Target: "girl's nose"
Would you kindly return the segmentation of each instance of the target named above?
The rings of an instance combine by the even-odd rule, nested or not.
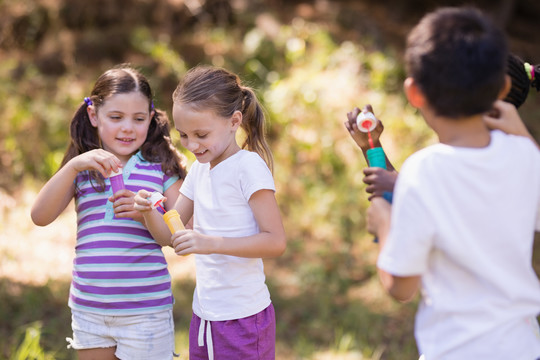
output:
[[[133,125],[131,121],[127,120],[125,121],[123,121],[121,125],[121,131],[126,132],[131,132],[133,129]]]
[[[187,140],[189,139],[184,139],[183,144],[184,147],[188,150],[192,152],[194,152],[198,147],[198,143],[197,143],[193,141]]]

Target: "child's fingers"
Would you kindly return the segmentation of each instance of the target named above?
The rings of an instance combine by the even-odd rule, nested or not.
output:
[[[356,107],[352,110],[352,111],[347,113],[347,117],[350,123],[356,123],[356,118],[360,112],[360,109]]]
[[[171,246],[175,251],[176,254],[180,255],[180,253],[188,248],[189,248],[188,239],[189,241],[189,236],[186,235],[192,230],[177,230],[171,237]]]
[[[149,204],[150,204],[150,200],[148,199],[151,195],[151,193],[145,190],[141,189],[142,190],[139,190],[135,196],[137,198],[142,199],[140,200],[144,200]]]
[[[115,193],[109,199],[113,198],[110,201],[114,202],[119,199],[122,198],[134,198],[135,194],[129,190],[125,189],[121,189]],[[133,201],[134,200],[130,200],[131,204]]]
[[[151,205],[151,201],[148,198],[150,197],[150,193],[148,191],[144,190],[139,190],[137,194],[135,195],[133,199],[134,203],[134,209],[138,210],[139,211],[148,211],[152,209]]]
[[[486,115],[483,119],[484,121],[484,122],[489,129],[497,129],[500,125],[500,120],[495,118],[490,117]]]

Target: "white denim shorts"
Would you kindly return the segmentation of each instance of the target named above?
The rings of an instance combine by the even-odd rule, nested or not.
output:
[[[72,321],[73,339],[66,338],[69,344],[67,348],[82,349],[116,347],[115,355],[120,359],[141,360],[151,359],[162,360],[171,360],[174,355],[174,324],[171,310],[141,315],[117,316],[108,316],[72,310]]]

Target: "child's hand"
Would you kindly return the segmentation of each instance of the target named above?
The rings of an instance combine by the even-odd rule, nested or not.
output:
[[[360,112],[360,108],[354,108],[352,111],[347,113],[348,121],[344,123],[352,138],[363,151],[367,151],[371,146],[370,146],[368,133],[363,132],[359,130],[357,125],[356,118]],[[375,128],[371,133],[372,140],[375,146],[379,146],[379,140],[380,136],[384,129],[383,123],[379,120]],[[362,111],[367,112],[373,112],[371,105],[367,104]]]
[[[484,121],[489,129],[498,129],[508,134],[518,135],[530,137],[530,134],[525,126],[518,113],[517,110],[513,104],[500,100],[499,100],[494,103],[494,108],[489,112],[483,116]]]
[[[74,158],[69,162],[74,171],[79,172],[87,170],[97,170],[102,174],[104,178],[108,177],[112,171],[118,171],[118,169],[122,167],[122,163],[114,154],[102,149],[95,149],[79,155]]]
[[[370,206],[367,211],[367,228],[368,232],[376,236],[380,239],[386,239],[390,226],[391,214],[391,204],[382,198],[378,197],[372,200]]]
[[[149,198],[151,195],[151,193],[145,190],[140,189],[134,197],[133,202],[134,200],[134,209],[139,212],[144,212],[151,211],[152,209],[151,202]]]
[[[113,207],[116,218],[132,218],[132,219],[143,223],[143,217],[141,213],[134,208],[134,199],[136,194],[126,189],[120,190],[108,199],[109,201],[113,202]]]
[[[198,254],[211,254],[212,252],[214,241],[213,242],[214,237],[208,236],[195,231],[185,229],[187,230],[181,230],[174,233],[171,238],[171,245],[177,255],[187,255],[195,253]]]
[[[365,176],[362,181],[369,186],[366,187],[366,192],[372,195],[367,198],[371,201],[374,197],[383,196],[384,192],[393,192],[393,191],[398,174],[396,171],[390,171],[382,168],[376,167],[368,167],[363,170]]]

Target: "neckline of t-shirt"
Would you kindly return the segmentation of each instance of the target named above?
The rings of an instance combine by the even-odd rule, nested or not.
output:
[[[489,144],[483,147],[474,147],[456,146],[447,144],[439,143],[440,146],[447,149],[451,149],[454,151],[463,152],[478,153],[482,153],[488,151],[494,147],[498,141],[500,130],[490,130],[490,140]]]

